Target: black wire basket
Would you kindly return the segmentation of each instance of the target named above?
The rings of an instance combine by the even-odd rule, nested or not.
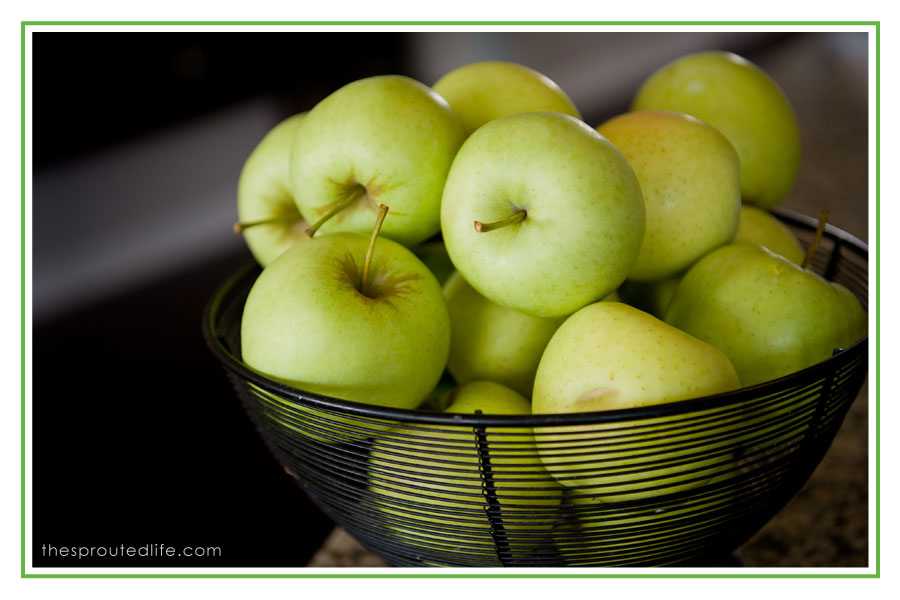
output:
[[[251,264],[224,283],[208,303],[203,318],[203,332],[209,348],[220,361],[262,437],[282,466],[325,513],[373,552],[395,566],[522,567],[599,566],[706,566],[728,555],[758,531],[803,486],[825,454],[868,373],[868,336],[820,363],[780,379],[728,393],[637,409],[554,415],[511,416],[450,414],[384,408],[307,393],[260,375],[240,362],[240,325],[244,302],[260,269]],[[810,268],[850,289],[867,309],[867,245],[842,230],[828,225]],[[817,224],[813,218],[783,210],[776,213],[808,245]]]

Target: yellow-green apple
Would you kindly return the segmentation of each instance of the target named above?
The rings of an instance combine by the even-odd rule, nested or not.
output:
[[[641,281],[654,281],[669,277],[683,271],[707,252],[732,240],[738,227],[741,203],[739,162],[737,154],[728,140],[715,129],[691,116],[671,111],[640,111],[618,115],[596,128],[624,154],[634,170],[643,193],[646,209],[646,229],[640,252],[628,278]]]
[[[494,490],[494,497],[510,548],[521,552],[528,551],[534,544],[534,539],[517,533],[527,530],[549,530],[559,517],[557,510],[561,501],[562,489],[547,473],[535,451],[531,430],[526,427],[487,426],[481,435],[470,426],[427,425],[417,426],[408,425],[389,430],[376,438],[371,450],[368,470],[370,499],[374,507],[390,515],[388,529],[403,537],[405,542],[454,553],[481,552],[494,555],[494,545],[490,532],[492,527],[487,511],[493,501],[488,498],[488,475]],[[494,382],[471,382],[454,390],[445,413],[469,415],[479,412],[485,415],[530,415],[529,400],[512,390]]]
[[[786,225],[769,212],[751,205],[743,204],[738,229],[732,241],[759,244],[799,265],[804,261],[805,251],[798,240]],[[627,280],[620,289],[624,301],[663,320],[669,302],[685,272],[660,280],[648,282]]]
[[[547,318],[538,317],[496,304],[480,294],[465,281],[459,272],[454,272],[443,286],[451,323],[451,343],[447,369],[459,383],[483,380],[493,381],[504,384],[526,397],[531,397],[534,378],[541,355],[548,342],[565,317]]]
[[[451,343],[447,369],[460,384],[482,380],[498,382],[515,390],[527,398],[531,396],[536,370],[544,349],[555,331],[566,317],[548,318],[536,317],[495,303],[480,294],[466,282],[458,272],[454,272],[443,285],[451,323]],[[603,300],[619,299],[615,291],[609,296]]]
[[[817,363],[831,356],[835,349],[848,347],[866,335],[867,317],[859,301],[848,289],[794,263],[756,244],[737,243],[719,248],[698,261],[684,276],[667,309],[665,321],[694,336],[717,346],[730,358],[744,387],[779,378]]]
[[[798,240],[786,225],[769,212],[754,206],[745,204],[742,207],[739,227],[733,241],[755,244],[759,244],[799,265],[804,261],[805,251]]]
[[[570,525],[555,532],[555,542],[560,556],[567,566],[625,566],[637,563],[660,566],[673,562],[684,562],[685,556],[679,552],[702,537],[714,537],[722,526],[728,524],[728,515],[734,512],[736,482],[739,471],[736,462],[725,460],[721,472],[702,488],[695,488],[690,496],[677,496],[629,506],[607,503],[603,495],[596,496],[568,488],[563,501],[563,508],[570,517]]]
[[[636,176],[624,156],[612,143],[581,121],[560,113],[538,112],[504,116],[486,123],[468,138],[454,160],[445,187],[441,209],[442,234],[452,262],[471,286],[495,303],[533,315],[548,318],[564,316],[611,293],[624,281],[638,255],[645,228],[645,207]]]
[[[633,110],[657,109],[678,111],[697,117],[723,133],[735,147],[740,158],[742,196],[744,201],[768,209],[781,202],[793,186],[799,166],[801,146],[798,124],[792,107],[784,92],[772,78],[755,64],[733,53],[718,51],[708,51],[682,56],[655,71],[642,85],[632,103]]]
[[[316,105],[302,122],[291,151],[290,170],[294,197],[303,215],[324,233],[340,231],[369,232],[380,203],[390,206],[392,217],[385,222],[382,235],[407,246],[412,246],[432,236],[439,230],[441,195],[450,165],[463,139],[462,127],[446,101],[422,83],[400,75],[383,75],[357,80],[338,89]]]
[[[634,307],[614,302],[598,302],[583,308],[568,318],[552,337],[538,367],[532,400],[533,414],[565,414],[637,408],[684,400],[737,389],[740,385],[735,369],[720,350],[687,334]],[[698,432],[709,425],[696,421],[681,425],[665,416],[630,421],[535,428],[535,437],[544,466],[562,484],[608,503],[666,495],[704,485],[727,470],[733,459],[723,440],[698,445]]]
[[[243,233],[244,239],[257,262],[264,268],[285,250],[299,241],[308,237],[306,230],[309,225],[302,217],[295,203],[289,180],[289,159],[294,136],[305,115],[300,113],[283,120],[268,132],[247,158],[240,175],[237,194],[238,222],[235,226],[236,231]]]
[[[500,61],[485,61],[465,65],[448,72],[434,84],[433,89],[448,101],[462,122],[467,136],[489,121],[505,115],[529,112],[547,111],[563,113],[580,119],[581,115],[564,91],[549,78],[533,69],[516,63]]]
[[[442,291],[433,274],[406,248],[384,237],[375,242],[367,279],[364,274],[369,238],[357,233],[336,233],[305,239],[286,251],[263,270],[250,291],[242,316],[241,341],[243,360],[253,368],[277,380],[306,391],[368,404],[409,409],[417,407],[436,385],[446,365],[450,333],[449,319]]]

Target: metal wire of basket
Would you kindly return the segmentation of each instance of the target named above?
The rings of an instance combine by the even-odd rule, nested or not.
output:
[[[643,408],[589,413],[520,416],[456,415],[384,408],[325,397],[288,387],[247,368],[240,360],[240,323],[244,302],[259,269],[250,265],[220,286],[204,312],[203,330],[208,346],[224,367],[246,409],[276,459],[325,513],[371,550],[395,566],[523,567],[704,565],[736,549],[764,525],[804,485],[828,449],[868,372],[868,337],[816,365],[777,380],[728,393]],[[828,225],[811,269],[848,287],[867,309],[867,245],[843,231]],[[807,244],[816,226],[814,218],[779,210],[777,214]]]

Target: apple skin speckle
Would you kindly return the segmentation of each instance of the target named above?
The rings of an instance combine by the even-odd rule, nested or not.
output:
[[[740,167],[737,153],[729,141],[719,132],[710,126],[687,115],[670,111],[646,110],[619,115],[600,125],[597,129],[620,149],[633,167],[643,192],[646,207],[647,225],[640,252],[628,278],[637,281],[655,281],[676,275],[713,249],[731,241],[738,228],[741,210]]]
[[[553,414],[612,410],[646,406],[698,397],[738,389],[740,383],[732,365],[720,350],[681,331],[640,310],[618,302],[598,302],[575,312],[559,329],[549,343],[539,366],[532,399],[532,409],[535,414]],[[665,435],[667,445],[675,442],[672,435],[690,438],[691,434],[656,433],[658,428],[666,429],[666,420],[649,419],[627,425],[628,435],[616,423],[550,428],[545,431],[545,445],[539,448],[543,464],[561,484],[578,488],[582,494],[591,486],[596,486],[597,498],[620,501],[679,491],[703,484],[705,476],[695,476],[708,468],[708,477],[714,477],[732,468],[732,459],[727,456],[686,466],[648,467],[646,450],[635,453],[636,446],[657,435]],[[679,483],[679,470],[690,469],[693,473],[688,479],[690,483]],[[635,425],[644,432],[632,440]],[[611,343],[597,343],[598,340],[615,340]]]
[[[533,405],[535,413],[560,413],[581,411],[586,400],[592,401],[595,411],[656,404],[697,397],[738,388],[740,383],[731,363],[719,349],[687,334],[642,311],[618,302],[598,302],[583,308],[568,318],[553,336],[541,360],[534,386]],[[652,380],[647,377],[648,372],[653,374]]]
[[[744,202],[755,205],[767,210],[779,204],[790,192],[798,172],[801,150],[800,132],[792,106],[782,90],[765,72],[749,61],[729,52],[709,51],[682,56],[652,74],[640,87],[631,106],[632,111],[657,110],[677,111],[701,120],[722,133],[734,147],[739,157],[741,196]]]
[[[470,136],[456,156],[446,182],[441,207],[441,227],[448,253],[461,274],[478,292],[498,304],[543,318],[562,317],[606,296],[623,282],[637,256],[646,223],[644,203],[634,171],[620,151],[608,140],[582,122],[563,114],[546,112],[504,116],[487,123]],[[518,223],[487,232],[477,232],[472,225],[476,221],[488,223],[508,218],[520,207],[527,207],[527,217]]]
[[[778,378],[829,358],[834,348],[847,347],[865,336],[868,324],[866,314],[858,300],[844,287],[831,282],[758,245],[736,242],[709,253],[689,270],[677,288],[665,316],[667,322],[722,349],[734,365],[743,384],[749,386]]]
[[[334,233],[303,240],[274,260],[257,278],[245,304],[241,330],[242,358],[250,367],[300,389],[354,401],[401,408],[416,408],[436,385],[446,365],[450,341],[450,322],[441,288],[431,271],[410,251],[392,240],[379,238],[375,244],[370,273],[370,297],[358,290],[370,236],[354,233]]]

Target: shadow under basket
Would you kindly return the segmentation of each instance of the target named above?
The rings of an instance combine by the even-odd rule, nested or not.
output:
[[[717,563],[751,537],[799,491],[826,453],[868,374],[868,337],[816,365],[780,379],[724,394],[637,409],[585,413],[529,416],[457,415],[383,408],[311,394],[276,382],[246,367],[240,360],[240,323],[245,299],[260,269],[251,265],[234,275],[215,292],[202,315],[206,343],[224,367],[246,409],[275,458],[325,513],[373,552],[395,566],[524,567],[595,566],[706,566]],[[829,225],[810,268],[850,289],[867,309],[867,245],[847,233]],[[814,218],[781,210],[775,212],[807,246],[817,225]]]

